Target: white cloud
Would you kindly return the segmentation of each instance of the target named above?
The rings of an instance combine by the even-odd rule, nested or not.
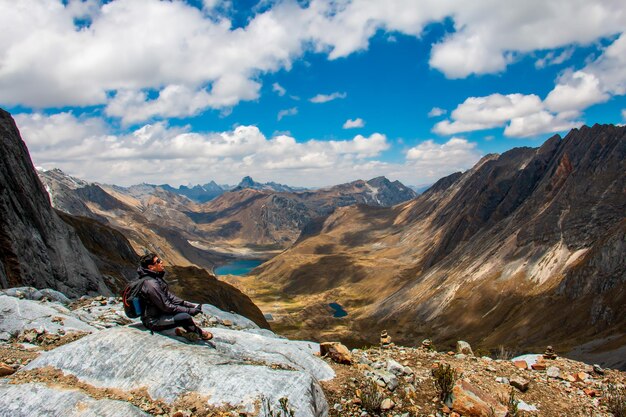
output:
[[[346,97],[347,95],[346,93],[334,92],[334,93],[327,95],[323,94],[319,94],[315,96],[309,100],[310,102],[318,104],[320,103],[324,103],[338,99],[342,99]]]
[[[286,116],[290,116],[295,115],[299,112],[298,111],[297,107],[293,107],[293,108],[282,110],[278,112],[277,119],[279,121]]]
[[[286,93],[286,89],[279,84],[280,83],[275,82],[272,86],[272,91],[276,92],[279,96],[284,96]]]
[[[542,110],[542,106],[541,99],[535,95],[512,94],[508,95],[494,94],[484,97],[469,97],[451,113],[452,122],[447,120],[437,123],[433,129],[437,134],[447,135],[470,131],[487,129],[503,125],[506,122],[514,118],[526,116],[536,113]]]
[[[121,111],[143,115],[144,120],[155,117],[177,117],[196,114],[208,108],[229,108],[244,100],[255,100],[259,94],[259,75],[289,68],[308,49],[328,54],[329,59],[336,59],[367,48],[371,37],[380,30],[420,37],[427,25],[449,19],[455,30],[432,46],[430,65],[452,78],[503,70],[517,55],[543,49],[552,63],[567,59],[566,52],[556,55],[550,51],[593,43],[600,38],[623,33],[626,22],[622,0],[531,0],[517,3],[485,1],[390,0],[386,2],[313,0],[302,6],[295,2],[263,2],[244,27],[234,27],[228,16],[233,7],[233,1],[204,0],[202,10],[183,2],[165,2],[154,0],[116,0],[104,3],[96,0],[63,2],[59,0],[23,0],[18,5],[9,1],[0,1],[0,26],[3,30],[0,42],[0,103],[38,108],[69,106],[109,105],[107,111],[117,118]],[[603,58],[584,71],[597,76],[607,92],[615,95],[624,90],[624,41],[624,35],[606,50]],[[175,97],[190,97],[194,103],[174,110]],[[76,27],[75,17],[91,22],[88,26]],[[126,122],[142,120],[136,115],[124,115]],[[119,102],[125,94],[131,94],[135,100]],[[171,96],[172,87],[184,92]]]
[[[438,117],[447,113],[447,111],[438,107],[434,107],[429,111],[428,116],[429,118],[436,117]]]
[[[453,137],[445,143],[441,144],[436,143],[432,140],[425,141],[407,151],[406,157],[409,164],[420,173],[423,179],[437,180],[445,175],[458,171],[462,171],[472,167],[480,158],[481,154],[477,148],[477,144],[462,138]],[[414,185],[419,182],[413,182]]]
[[[544,68],[548,66],[554,65],[558,65],[563,63],[571,58],[574,52],[574,48],[570,47],[565,49],[557,54],[556,51],[550,51],[546,53],[543,57],[538,59],[535,63],[535,67],[538,69]]]
[[[47,169],[58,167],[71,174],[88,180],[127,185],[143,181],[157,183],[188,184],[213,179],[229,183],[237,182],[244,172],[264,178],[289,178],[289,183],[307,185],[323,185],[336,183],[341,178],[354,181],[361,172],[355,171],[355,166],[370,163],[382,167],[371,160],[390,147],[385,135],[375,133],[367,137],[360,135],[345,140],[297,142],[293,137],[285,135],[267,138],[254,126],[240,126],[231,131],[202,134],[190,131],[188,127],[171,127],[162,122],[144,125],[127,134],[116,135],[108,131],[104,122],[96,118],[78,118],[71,113],[61,113],[48,116],[40,114],[19,114],[15,118],[37,166]],[[378,170],[374,176],[385,173]]]
[[[583,123],[573,119],[578,118],[580,113],[573,109],[568,109],[564,106],[558,114],[551,113],[546,108],[546,103],[535,95],[512,94],[508,95],[495,94],[485,97],[471,97],[467,99],[454,110],[451,115],[452,120],[445,120],[438,123],[434,126],[433,131],[441,135],[450,135],[465,132],[490,129],[500,127],[505,127],[504,134],[509,137],[527,137],[536,136],[542,133],[549,133],[563,131],[579,126]]]
[[[537,113],[526,116],[513,118],[504,131],[505,136],[514,137],[529,137],[536,136],[543,133],[565,131],[582,125],[582,122],[569,120],[566,118],[556,116],[546,111],[542,111]]]
[[[548,109],[557,112],[572,110],[581,110],[593,104],[607,101],[609,97],[602,89],[599,79],[594,75],[581,71],[577,71],[572,74],[566,74],[548,95],[544,101]]]
[[[343,125],[343,129],[360,128],[364,127],[365,123],[362,118],[357,118],[353,120],[352,119],[348,119]]]

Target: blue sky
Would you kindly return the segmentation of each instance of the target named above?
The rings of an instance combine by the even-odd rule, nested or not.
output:
[[[13,113],[36,166],[48,169],[56,167],[86,180],[127,185],[143,182],[179,184],[215,182],[234,184],[247,174],[259,181],[274,181],[296,186],[322,186],[383,175],[410,185],[425,185],[453,172],[470,168],[481,156],[519,146],[538,146],[554,133],[564,133],[583,124],[624,123],[626,116],[626,6],[623,1],[531,0],[525,2],[404,0],[218,1],[115,0],[111,1],[0,0],[0,27],[6,28],[0,41],[0,106]]]

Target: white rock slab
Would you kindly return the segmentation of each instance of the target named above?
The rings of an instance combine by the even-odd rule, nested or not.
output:
[[[23,369],[30,369],[51,366],[74,375],[82,381],[97,387],[117,388],[126,391],[146,386],[152,398],[161,398],[168,402],[172,402],[183,393],[192,392],[208,397],[211,404],[239,406],[252,413],[262,397],[268,398],[271,404],[277,404],[280,398],[287,397],[297,417],[327,416],[328,405],[316,377],[303,370],[293,371],[246,363],[241,357],[248,354],[253,361],[257,358],[282,364],[276,357],[282,346],[266,347],[266,351],[250,352],[253,346],[263,347],[271,341],[283,343],[281,339],[252,340],[254,335],[241,333],[251,341],[245,344],[241,338],[232,335],[235,331],[217,330],[215,348],[203,343],[189,344],[176,337],[156,333],[152,335],[131,326],[108,329],[92,334],[74,342],[44,353]],[[312,373],[323,373],[323,366],[314,366]],[[288,358],[292,353],[287,353],[282,361],[292,362]],[[301,364],[300,368],[307,369],[311,366]],[[262,416],[262,410],[257,408],[258,415]]]
[[[320,351],[319,344],[314,342],[294,341],[227,329],[215,328],[210,330],[214,334],[214,338],[211,342],[215,345],[216,349],[225,356],[240,360],[247,358],[272,364],[282,364],[298,370],[305,371],[319,380],[326,380],[331,379],[336,375],[331,367],[325,362],[313,354]]]
[[[29,329],[40,329],[45,330],[50,333],[58,333],[61,329],[67,332],[72,331],[94,332],[95,328],[74,317],[68,309],[57,303],[42,303],[25,299],[21,299],[4,295],[0,295],[0,340],[8,340],[13,333],[20,332]],[[63,319],[63,323],[52,322],[53,317],[59,317]]]
[[[97,400],[78,390],[73,390],[53,388],[37,383],[11,385],[0,379],[0,416],[5,417],[59,416],[78,417],[120,417],[124,416],[133,417],[148,417],[149,415],[131,404],[125,402],[106,399]]]

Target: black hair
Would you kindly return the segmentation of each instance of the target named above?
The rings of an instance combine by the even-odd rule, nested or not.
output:
[[[159,256],[158,255],[154,253],[150,253],[145,255],[140,258],[140,265],[141,267],[146,268],[149,266],[154,264],[154,258]]]

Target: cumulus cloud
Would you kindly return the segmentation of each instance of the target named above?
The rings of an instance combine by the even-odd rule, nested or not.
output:
[[[121,111],[136,113],[144,118],[189,116],[210,108],[229,108],[244,100],[255,100],[260,92],[259,75],[290,69],[293,62],[309,50],[327,54],[329,59],[337,59],[368,48],[370,38],[380,31],[420,37],[428,24],[450,20],[455,30],[434,44],[430,56],[430,65],[452,78],[502,71],[517,55],[539,50],[547,51],[545,62],[558,62],[567,58],[566,51],[557,56],[555,51],[623,33],[626,22],[622,0],[556,0],[549,2],[534,0],[516,3],[481,1],[388,0],[384,2],[315,0],[308,2],[262,2],[244,26],[235,28],[229,17],[234,1],[203,0],[201,8],[182,2],[166,2],[154,0],[74,1],[21,1],[18,8],[9,1],[0,2],[0,27],[4,28],[0,42],[0,102],[7,105],[21,105],[36,108],[104,105],[111,116],[140,122],[139,116],[120,116]],[[584,73],[594,74],[613,95],[624,89],[623,63],[624,35],[604,53],[604,58]],[[175,111],[174,103],[184,96],[194,102]],[[319,96],[317,103],[340,96]]]
[[[334,92],[334,93],[327,95],[323,94],[319,94],[315,96],[309,100],[310,102],[318,104],[320,103],[324,103],[338,99],[342,99],[346,97],[347,95],[346,93]]]
[[[601,88],[600,81],[594,74],[586,73],[582,71],[577,71],[572,74],[568,74],[564,76],[546,98],[545,103],[548,109],[557,112],[583,109],[593,104],[607,101],[610,97]]]
[[[268,139],[256,126],[240,126],[228,131],[208,133],[192,132],[189,127],[173,127],[164,122],[143,125],[126,134],[113,134],[102,119],[78,117],[69,112],[51,115],[36,114],[19,114],[15,118],[35,164],[45,169],[60,168],[69,174],[86,180],[112,184],[125,185],[142,182],[157,183],[168,183],[172,185],[204,183],[214,179],[219,183],[236,183],[245,175],[301,186],[323,186],[384,175],[393,180],[397,179],[406,184],[420,184],[432,182],[449,173],[472,166],[481,156],[475,144],[459,138],[454,138],[441,145],[428,140],[408,150],[405,162],[384,162],[376,159],[392,146],[385,135],[376,132],[370,136],[356,135],[351,139],[327,141],[311,140],[300,142],[290,135],[279,134]]]
[[[434,107],[429,111],[428,116],[428,117],[432,118],[433,117],[438,117],[447,113],[447,111],[438,107]]]
[[[293,108],[282,110],[278,112],[277,119],[279,121],[286,116],[290,116],[295,115],[299,112],[298,111],[297,107],[293,107]]]
[[[311,140],[299,143],[292,136],[284,135],[266,138],[256,126],[239,126],[231,131],[208,133],[193,132],[187,127],[170,127],[164,121],[145,125],[126,134],[112,134],[102,120],[95,118],[80,118],[70,113],[47,115],[37,113],[16,115],[16,120],[35,163],[46,169],[59,168],[84,179],[124,185],[143,181],[159,183],[169,182],[175,184],[197,183],[211,179],[233,183],[246,172],[266,178],[298,178],[303,185],[322,185],[336,183],[335,173],[342,172],[346,179],[356,179],[359,172],[354,170],[355,165],[369,162],[390,146],[385,135],[375,133],[367,137],[358,135],[351,139],[327,141]]]
[[[365,123],[362,118],[357,118],[353,120],[352,119],[348,119],[343,125],[343,129],[360,128],[364,127]]]
[[[495,94],[485,97],[469,97],[454,110],[451,115],[452,120],[445,120],[438,123],[434,126],[433,131],[441,135],[450,135],[465,132],[489,129],[499,127],[505,127],[504,135],[510,137],[527,137],[536,136],[542,133],[564,131],[581,125],[581,121],[573,120],[579,116],[579,112],[563,108],[560,113],[554,114],[546,110],[546,104],[537,95],[512,94],[508,95]]]
[[[425,141],[407,151],[406,157],[409,164],[427,178],[435,180],[453,172],[466,170],[471,167],[480,159],[481,155],[477,148],[477,144],[458,137],[454,137],[442,144],[438,144],[432,140]]]

